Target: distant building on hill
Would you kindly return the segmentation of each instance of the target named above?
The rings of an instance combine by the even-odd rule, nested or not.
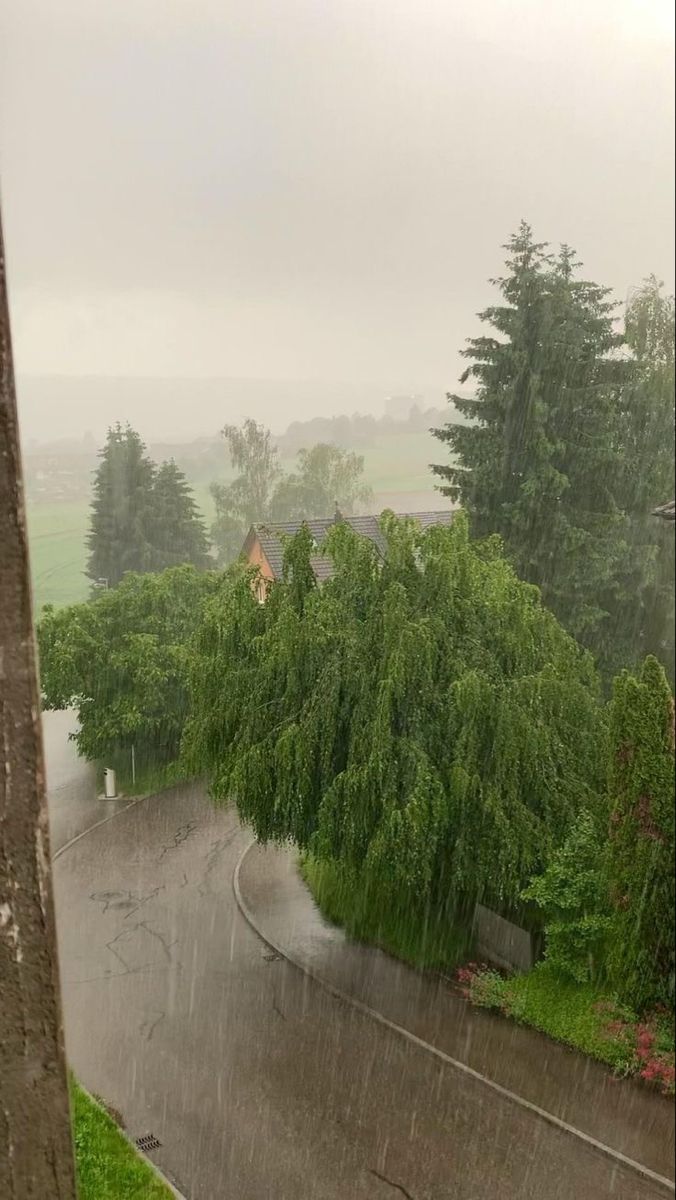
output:
[[[386,398],[385,405],[385,411],[386,415],[397,421],[405,421],[408,419],[412,409],[416,408],[422,410],[425,408],[424,397],[418,394],[409,394],[407,395],[391,395]]]
[[[284,538],[296,534],[304,524],[312,535],[317,550],[310,560],[316,578],[320,583],[331,577],[333,570],[332,560],[320,550],[330,528],[337,523],[344,522],[356,532],[372,541],[380,556],[384,558],[387,548],[386,539],[380,528],[378,517],[374,515],[344,516],[338,510],[334,517],[274,523],[259,523],[251,527],[243,545],[242,554],[251,566],[257,567],[261,573],[257,597],[263,602],[269,584],[282,578],[284,550]],[[454,514],[451,510],[396,514],[400,517],[413,518],[423,529],[437,525],[449,526],[452,522]]]

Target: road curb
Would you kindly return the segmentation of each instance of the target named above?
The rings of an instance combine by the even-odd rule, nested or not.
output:
[[[455,1071],[480,1083],[505,1099],[579,1141],[618,1165],[665,1190],[670,1195],[676,1194],[676,1186],[673,1182],[603,1143],[499,1084],[419,1037],[376,1010],[327,981],[289,954],[287,950],[268,936],[242,896],[240,882],[240,872],[245,859],[257,842],[254,838],[243,850],[237,862],[233,876],[233,889],[237,905],[245,919],[257,935],[268,947],[341,1003],[345,1004],[433,1056]]]

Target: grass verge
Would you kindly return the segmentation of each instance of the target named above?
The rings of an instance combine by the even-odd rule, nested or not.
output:
[[[170,1200],[172,1194],[164,1185],[147,1163],[140,1158],[104,1109],[90,1098],[75,1081],[71,1081],[71,1099],[74,1127],[74,1139],[78,1192],[79,1200]]]
[[[659,1088],[665,1094],[674,1095],[674,1016],[665,1011],[656,1011],[641,1018],[600,989],[561,978],[546,961],[525,974],[505,978],[495,971],[472,964],[459,970],[458,977],[470,1002],[478,1006],[499,1011],[523,1024],[528,1025],[608,1066],[619,1076],[637,1076]]]
[[[367,881],[347,874],[336,864],[318,861],[310,856],[303,856],[300,863],[301,874],[323,915],[331,922],[344,927],[349,936],[358,941],[374,944],[414,967],[449,971],[466,958],[470,948],[470,939],[467,932],[449,920],[420,910],[408,904],[397,905],[383,899]]]

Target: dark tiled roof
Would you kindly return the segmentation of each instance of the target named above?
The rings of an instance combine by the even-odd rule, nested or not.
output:
[[[676,501],[672,500],[660,506],[653,510],[653,515],[658,516],[665,520],[674,522],[676,519]]]
[[[244,547],[245,551],[250,548],[253,536],[257,537],[275,578],[281,578],[283,569],[283,538],[297,533],[304,524],[308,527],[319,550],[330,528],[336,523],[336,518],[325,518],[273,523],[263,523],[253,526],[248,535]],[[375,545],[382,558],[386,555],[387,543],[379,525],[379,517],[371,515],[341,517],[355,532],[369,538]],[[419,513],[398,513],[398,517],[407,517],[416,520],[423,529],[433,525],[451,525],[454,512],[446,510],[437,512],[431,511]],[[330,578],[333,572],[333,562],[326,556],[319,554],[312,556],[311,563],[316,577],[320,582]]]

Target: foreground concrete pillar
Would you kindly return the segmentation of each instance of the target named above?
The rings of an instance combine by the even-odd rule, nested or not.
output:
[[[62,1027],[42,748],[32,622],[26,534],[8,310],[4,246],[0,222],[0,1198],[6,1200],[73,1200],[76,1196]]]

